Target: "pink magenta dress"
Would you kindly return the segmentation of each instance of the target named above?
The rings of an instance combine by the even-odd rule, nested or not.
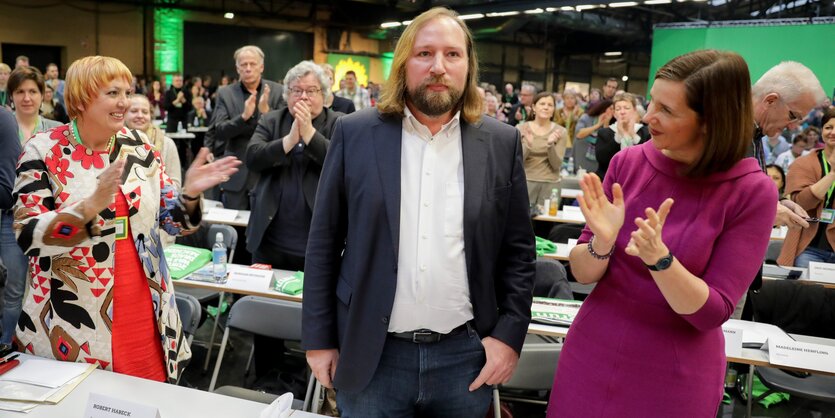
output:
[[[724,340],[721,325],[728,319],[755,276],[763,260],[776,210],[777,194],[775,185],[761,170],[754,158],[743,159],[729,170],[699,179],[690,179],[678,174],[683,165],[666,157],[649,142],[622,150],[612,161],[603,186],[611,200],[611,185],[616,181],[623,186],[626,209],[625,223],[618,236],[608,269],[584,303],[569,331],[559,361],[548,408],[548,417],[715,417],[722,397],[725,367]],[[706,304],[693,314],[679,315],[670,308],[641,260],[624,252],[637,217],[645,217],[645,207],[657,208],[668,196],[675,200],[662,232],[664,243],[688,271],[705,281],[710,289]],[[588,242],[592,232],[586,228],[578,242]]]

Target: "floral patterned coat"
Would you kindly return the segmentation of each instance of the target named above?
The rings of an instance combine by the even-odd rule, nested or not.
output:
[[[81,204],[95,191],[98,177],[115,158],[126,159],[121,188],[129,207],[129,221],[133,240],[145,274],[156,315],[169,383],[175,381],[192,354],[183,334],[170,277],[160,243],[159,228],[172,235],[198,226],[200,210],[190,219],[160,161],[159,152],[154,152],[145,134],[124,129],[117,133],[114,149],[110,154],[92,152],[72,139],[68,124],[32,137],[26,144],[18,165],[18,176],[14,190],[17,201],[15,208],[15,228],[19,244],[30,260],[30,277],[16,336],[24,351],[46,358],[94,364],[112,371],[111,327],[112,323],[116,234],[115,200],[88,226],[82,220]]]

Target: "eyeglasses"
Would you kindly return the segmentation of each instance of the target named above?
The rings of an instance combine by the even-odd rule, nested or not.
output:
[[[801,121],[803,120],[804,116],[793,111],[788,107],[788,103],[781,99],[781,100],[788,110],[788,114],[789,124],[802,122]]]
[[[309,97],[320,93],[322,90],[318,88],[310,88],[306,89],[296,88],[291,88],[290,91],[293,97],[301,97],[305,92],[308,97]]]

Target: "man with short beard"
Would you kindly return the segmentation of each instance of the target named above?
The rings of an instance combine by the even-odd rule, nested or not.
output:
[[[417,17],[404,31],[396,47],[391,76],[376,109],[364,109],[337,120],[320,179],[306,253],[302,343],[314,375],[323,385],[337,389],[337,402],[343,417],[436,416],[483,417],[491,400],[490,386],[507,382],[514,371],[529,323],[535,252],[519,134],[514,128],[482,115],[482,101],[477,92],[478,65],[471,33],[453,11],[436,7]]]

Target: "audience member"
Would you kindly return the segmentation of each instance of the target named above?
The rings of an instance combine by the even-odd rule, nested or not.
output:
[[[10,67],[4,63],[0,63],[0,106],[7,110],[11,110],[11,95],[9,94],[7,85],[8,81],[11,71]]]
[[[656,72],[651,102],[645,119],[652,133],[652,141],[625,150],[614,156],[604,184],[594,174],[585,175],[580,183],[583,193],[577,200],[588,224],[570,255],[572,272],[579,283],[597,283],[592,293],[585,299],[562,349],[546,416],[638,416],[648,413],[647,393],[665,393],[651,405],[653,416],[688,417],[714,417],[722,400],[725,371],[724,337],[721,326],[729,317],[763,261],[775,211],[776,189],[754,160],[743,157],[753,132],[749,70],[744,60],[736,53],[702,50],[674,58]],[[634,227],[624,223],[634,220]]]
[[[0,351],[7,349],[14,335],[14,330],[20,310],[20,301],[25,287],[26,269],[27,258],[22,254],[16,240],[13,226],[14,218],[12,208],[14,201],[12,192],[16,177],[16,169],[18,158],[21,152],[21,146],[18,136],[17,124],[13,115],[4,108],[0,106],[0,146],[4,151],[0,155],[0,259],[6,268],[5,285],[0,287],[4,295],[8,292],[10,298],[17,300],[16,306],[9,307],[9,311],[16,312],[12,317],[7,317],[5,302],[0,305]],[[9,292],[3,287],[18,286]]]
[[[532,110],[532,101],[536,93],[536,89],[533,85],[523,84],[520,90],[518,103],[511,109],[511,114],[510,123],[514,126],[525,121],[527,121]]]
[[[345,85],[339,92],[338,95],[344,98],[351,100],[354,104],[356,110],[360,110],[371,107],[369,92],[357,83],[356,73],[352,70],[348,70],[345,74],[343,78]]]
[[[602,99],[613,100],[615,95],[618,93],[618,85],[619,83],[617,79],[613,77],[609,77],[602,88]]]
[[[505,124],[481,116],[482,103],[477,94],[478,63],[472,35],[456,13],[444,8],[433,8],[412,20],[396,44],[391,74],[377,109],[356,112],[338,119],[321,177],[306,254],[303,317],[303,346],[315,377],[326,387],[335,386],[341,417],[423,416],[484,418],[490,404],[491,386],[507,382],[515,369],[529,322],[535,255],[518,133]]]
[[[597,104],[602,100],[602,95],[601,90],[596,88],[592,88],[589,94],[588,99],[586,105],[586,110],[590,109]]]
[[[161,226],[170,235],[198,227],[201,217],[200,193],[233,172],[238,162],[233,157],[205,164],[207,152],[203,152],[189,171],[182,194],[175,190],[143,133],[123,129],[132,73],[116,58],[92,56],[76,60],[67,70],[66,102],[72,123],[35,136],[24,147],[14,191],[16,196],[15,227],[19,246],[30,259],[31,282],[39,284],[38,292],[27,292],[17,331],[17,339],[28,353],[45,358],[96,365],[104,369],[158,381],[176,382],[191,355],[181,324],[157,230]]]
[[[790,229],[784,242],[780,256],[777,261],[781,265],[792,265],[799,267],[808,268],[810,262],[835,263],[835,200],[835,140],[835,109],[828,109],[822,117],[822,136],[825,146],[797,159],[787,175],[786,193],[807,212],[821,221],[812,222],[807,229]]]
[[[178,154],[175,142],[165,134],[162,129],[153,124],[151,114],[150,103],[146,95],[133,94],[128,98],[129,102],[125,120],[125,126],[129,129],[137,130],[145,134],[154,152],[158,153],[166,173],[171,180],[175,190],[180,191],[182,183],[182,176],[181,159]]]
[[[616,123],[604,128],[600,128],[597,133],[597,141],[595,147],[595,157],[598,164],[597,174],[600,179],[604,180],[611,160],[618,152],[626,148],[643,143],[649,140],[651,135],[648,127],[641,123],[641,119],[636,109],[638,102],[634,95],[627,93],[623,93],[615,96],[613,106]]]
[[[497,97],[491,94],[485,97],[485,114],[498,120],[501,122],[507,122],[506,116],[503,111],[499,107],[499,103]]]
[[[785,196],[786,175],[784,170],[778,165],[771,164],[766,166],[766,174],[771,178],[778,190],[778,194],[781,198]]]
[[[794,128],[800,121],[815,105],[824,101],[825,94],[817,78],[811,70],[797,62],[785,61],[767,70],[752,87],[752,98],[754,105],[754,116],[755,130],[751,151],[752,155],[758,159],[763,170],[767,164],[763,136],[776,136],[786,128]],[[792,228],[801,227],[806,228],[810,225],[805,220],[808,216],[805,210],[793,201],[788,199],[781,199],[778,205],[774,226],[786,225]]]
[[[64,107],[54,96],[54,92],[53,87],[48,84],[45,84],[43,99],[40,110],[41,116],[47,119],[54,120],[63,123],[69,123],[69,118]]]
[[[23,67],[27,67],[30,66],[29,58],[27,56],[21,55],[15,59],[15,69]]]
[[[45,74],[46,84],[52,87],[55,94],[54,95],[61,105],[64,106],[64,80],[59,79],[59,70],[57,64],[51,63],[47,65]]]
[[[254,191],[254,204],[247,229],[247,249],[252,255],[252,262],[270,264],[274,268],[296,271],[304,271],[305,255],[318,182],[336,120],[342,114],[324,107],[324,97],[331,95],[331,80],[321,68],[311,61],[304,61],[289,70],[284,79],[284,96],[287,106],[263,115],[247,148],[246,163],[250,171],[260,176]],[[269,338],[255,336],[255,357],[256,375],[260,377],[279,366],[284,348]]]
[[[331,110],[345,114],[353,113],[356,109],[353,101],[336,95],[329,92],[325,96],[324,106]],[[330,80],[330,84],[332,87],[334,80],[334,68],[329,64],[323,63],[319,64]]]
[[[176,132],[181,128],[185,129],[187,122],[187,115],[190,109],[191,94],[184,87],[182,74],[174,74],[172,77],[172,84],[165,93],[166,127],[166,132],[171,133]]]
[[[552,190],[559,188],[560,172],[568,136],[565,128],[552,121],[555,108],[553,95],[549,92],[540,92],[532,101],[533,105],[530,120],[516,126],[521,135],[524,168],[527,181],[527,188],[530,207],[544,205],[544,201],[550,197]]]
[[[808,152],[805,151],[807,142],[805,135],[801,134],[796,135],[793,140],[791,149],[781,154],[775,159],[774,164],[778,166],[787,174],[790,166],[796,159]]]
[[[807,141],[805,150],[809,151],[816,148],[823,148],[823,142],[820,135],[820,128],[813,126],[809,126],[802,131],[802,134],[805,136]]]
[[[774,164],[779,155],[790,150],[791,146],[785,138],[779,133],[769,136],[763,136],[761,139],[765,157],[765,164]]]
[[[209,125],[211,118],[211,112],[207,111],[205,105],[205,99],[201,96],[197,96],[192,99],[192,110],[190,110],[186,119],[188,127],[206,127]]]
[[[15,110],[14,114],[19,128],[19,137],[21,144],[25,144],[27,140],[36,134],[47,131],[62,124],[59,122],[40,116],[40,109],[42,104],[45,86],[43,75],[36,67],[17,67],[9,76],[8,88],[11,95]]]
[[[554,113],[554,122],[566,128],[568,135],[566,139],[566,148],[572,148],[573,146],[575,132],[575,128],[578,121],[584,113],[581,107],[580,107],[577,94],[571,90],[566,90],[563,94],[563,107]]]
[[[508,121],[514,118],[512,110],[517,105],[519,101],[519,96],[515,93],[514,86],[510,83],[505,84],[505,90],[502,95],[501,100],[502,110],[505,116]]]
[[[233,54],[240,80],[229,85],[219,88],[217,101],[209,130],[206,135],[206,144],[212,151],[215,156],[231,155],[244,160],[246,151],[261,116],[284,105],[282,86],[272,81],[262,79],[264,68],[264,53],[258,46],[248,45],[240,48]],[[257,174],[252,173],[244,166],[221,186],[223,203],[226,208],[244,210],[250,209],[250,200],[249,191],[253,190],[258,179]]]
[[[609,127],[612,120],[614,112],[613,103],[608,100],[599,100],[592,106],[588,110],[585,114],[580,117],[575,127],[575,140],[572,150],[575,162],[575,166],[578,170],[583,169],[590,172],[596,172],[598,168],[596,157],[596,151],[597,135],[600,130]]]
[[[154,80],[151,85],[151,87],[147,94],[152,110],[152,117],[156,120],[165,120],[165,94],[162,88],[160,80]]]

